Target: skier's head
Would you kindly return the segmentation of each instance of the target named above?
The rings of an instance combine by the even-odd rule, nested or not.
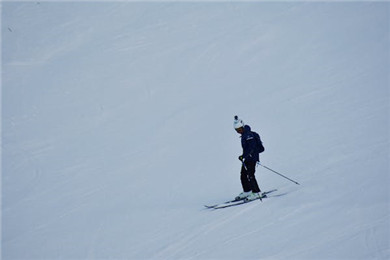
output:
[[[244,132],[244,126],[245,126],[244,122],[240,119],[239,120],[238,116],[235,116],[234,119],[234,124],[233,124],[236,131],[241,134]]]

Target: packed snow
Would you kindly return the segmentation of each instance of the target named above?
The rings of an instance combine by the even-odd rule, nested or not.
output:
[[[282,2],[186,2],[43,2],[2,2],[2,209],[2,259],[390,259],[390,198],[389,185],[390,137],[389,132],[390,2],[342,2],[338,3]],[[256,174],[261,190],[278,189],[271,198],[221,210],[206,209],[204,205],[227,201],[240,193],[240,138],[233,128],[233,115],[238,115],[262,137],[266,151],[260,155],[262,164],[300,183],[296,184],[260,166]]]

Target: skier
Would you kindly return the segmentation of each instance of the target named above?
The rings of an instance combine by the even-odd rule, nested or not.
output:
[[[241,183],[243,188],[243,192],[238,195],[235,199],[249,199],[247,200],[261,199],[261,191],[256,180],[255,175],[256,165],[259,160],[259,154],[256,148],[256,142],[254,134],[253,134],[249,125],[245,125],[243,121],[236,116],[234,118],[234,127],[237,133],[241,134],[241,143],[243,150],[243,154],[239,156],[239,160],[242,162],[241,175]]]

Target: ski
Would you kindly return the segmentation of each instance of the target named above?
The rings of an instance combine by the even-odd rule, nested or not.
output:
[[[206,208],[211,209],[218,209],[230,207],[239,205],[247,203],[252,201],[259,200],[257,199],[253,200],[239,199],[240,200],[235,199],[233,200],[222,203],[213,205],[205,205]],[[262,200],[263,198],[267,198],[267,194],[277,191],[277,189],[275,189],[261,193],[261,197],[259,199]]]
[[[218,206],[219,205],[225,204],[229,204],[237,202],[241,202],[241,201],[245,200],[245,198],[239,199],[235,198],[237,199],[235,199],[221,203],[216,204],[212,205],[205,205],[205,207],[209,208],[213,208]]]

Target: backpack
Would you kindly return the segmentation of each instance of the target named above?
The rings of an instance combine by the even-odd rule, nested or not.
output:
[[[254,137],[255,137],[256,143],[256,149],[258,153],[261,153],[265,151],[265,149],[260,138],[259,134],[255,132],[252,132]]]

